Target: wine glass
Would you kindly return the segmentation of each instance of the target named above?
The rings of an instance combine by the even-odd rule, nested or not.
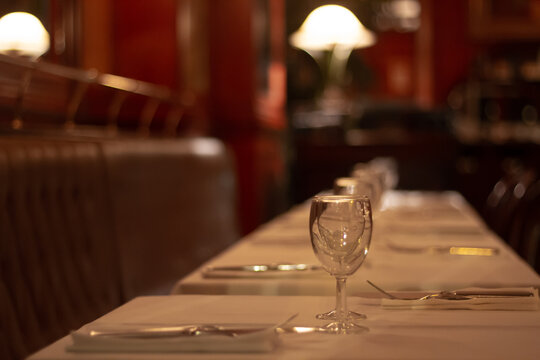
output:
[[[359,195],[366,196],[370,199],[373,210],[377,210],[376,209],[380,200],[380,195],[377,191],[376,185],[371,181],[364,178],[348,177],[339,177],[334,180],[333,191],[334,195]]]
[[[324,326],[325,330],[337,333],[359,333],[368,329],[356,323],[357,318],[364,318],[366,316],[347,311],[346,292],[346,278],[356,272],[363,262],[368,252],[371,239],[372,227],[371,205],[369,200],[366,196],[350,195],[319,195],[312,198],[310,216],[310,231],[312,246],[315,254],[327,272],[336,278],[336,309],[330,312],[317,315],[317,319],[329,319],[336,320]]]
[[[350,176],[364,182],[369,182],[373,185],[375,192],[375,197],[371,199],[373,208],[377,209],[379,204],[380,200],[387,189],[385,183],[384,176],[383,172],[375,171],[372,169],[355,166],[355,168],[352,172]]]
[[[399,181],[398,165],[395,159],[388,157],[378,157],[369,161],[369,166],[373,169],[377,169],[378,171],[383,173],[385,185],[386,189],[395,189]]]

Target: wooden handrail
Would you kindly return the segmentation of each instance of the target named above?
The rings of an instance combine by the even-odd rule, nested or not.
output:
[[[22,116],[24,105],[24,99],[28,92],[32,79],[39,73],[75,83],[74,90],[68,94],[67,106],[63,112],[65,117],[64,124],[66,128],[72,128],[76,125],[75,120],[77,112],[86,95],[89,85],[111,89],[114,93],[108,106],[106,122],[108,127],[117,127],[117,120],[123,103],[129,96],[136,96],[147,98],[139,116],[134,120],[141,134],[148,134],[158,107],[162,104],[168,105],[171,113],[177,114],[179,109],[184,109],[191,106],[189,98],[164,86],[111,74],[101,73],[94,69],[85,70],[39,61],[33,61],[25,58],[0,54],[0,64],[12,66],[21,70],[23,75],[19,79],[16,93],[9,97],[14,97],[12,128],[22,128],[24,123]],[[172,125],[168,123],[168,119],[173,118],[176,126],[179,121],[177,117],[170,114],[165,117],[164,133],[170,134]]]

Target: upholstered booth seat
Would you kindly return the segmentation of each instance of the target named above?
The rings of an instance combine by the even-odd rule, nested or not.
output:
[[[229,245],[237,239],[235,212],[235,183],[233,167],[225,147],[218,140],[206,138],[168,139],[141,139],[129,137],[18,136],[0,136],[0,311],[2,315],[2,335],[0,339],[0,359],[20,359],[135,296],[153,294],[167,294],[175,281]]]
[[[234,172],[228,155],[222,143],[214,139],[198,138],[178,140],[139,140],[107,141],[102,143],[103,155],[106,161],[115,222],[115,230],[121,252],[124,293],[128,299],[143,294],[167,294],[176,280],[228,246],[238,238],[236,225]]]

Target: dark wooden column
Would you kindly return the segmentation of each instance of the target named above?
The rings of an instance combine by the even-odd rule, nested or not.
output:
[[[284,39],[283,35],[284,13],[284,4],[282,0],[210,0],[208,4],[209,103],[212,133],[222,139],[231,147],[235,156],[238,176],[239,208],[242,232],[247,233],[282,209],[285,204],[285,155],[283,145],[285,125],[284,113],[285,91]]]

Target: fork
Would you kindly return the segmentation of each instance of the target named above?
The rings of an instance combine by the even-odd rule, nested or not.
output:
[[[471,297],[463,295],[458,294],[453,291],[443,291],[436,293],[414,298],[406,297],[399,297],[387,292],[370,281],[366,280],[368,284],[375,288],[377,290],[391,299],[406,300],[424,300],[436,298],[440,299],[451,300],[466,300],[471,299]]]

